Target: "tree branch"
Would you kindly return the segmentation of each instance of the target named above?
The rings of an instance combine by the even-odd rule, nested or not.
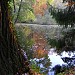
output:
[[[21,0],[18,11],[17,16],[14,23],[16,23],[18,19],[21,8],[22,2],[22,0]]]

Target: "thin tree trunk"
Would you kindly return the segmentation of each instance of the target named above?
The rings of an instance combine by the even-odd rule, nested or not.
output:
[[[13,0],[14,12],[15,14],[16,10],[15,5],[15,0]]]
[[[22,0],[21,0],[18,11],[17,16],[14,23],[16,23],[18,19],[21,8],[22,2]]]

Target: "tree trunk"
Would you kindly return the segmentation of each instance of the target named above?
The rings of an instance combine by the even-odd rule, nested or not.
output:
[[[21,49],[19,44],[18,43],[14,32],[15,32],[13,28],[13,24],[11,22],[10,13],[9,9],[8,0],[0,0],[0,75],[22,75],[22,74],[27,72],[31,74],[29,75],[33,75],[29,67],[29,64],[25,56],[24,57],[24,53],[22,49]]]
[[[23,0],[21,0],[18,11],[16,19],[15,20],[15,24],[17,22],[19,15],[21,9],[22,1]]]
[[[22,63],[21,65],[22,61],[22,57],[21,59],[22,56],[19,55],[18,50],[19,49],[18,46],[17,42],[15,38],[14,32],[12,24],[10,20],[10,15],[9,14],[10,10],[9,12],[8,1],[6,0],[1,0],[0,3],[0,75],[15,75],[15,74],[18,70],[21,66],[22,68]]]
[[[13,0],[14,12],[15,14],[16,10],[15,5],[15,0]]]

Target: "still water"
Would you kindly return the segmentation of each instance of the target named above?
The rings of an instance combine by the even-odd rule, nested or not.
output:
[[[48,75],[55,75],[55,72],[54,71],[50,71],[49,70]]]

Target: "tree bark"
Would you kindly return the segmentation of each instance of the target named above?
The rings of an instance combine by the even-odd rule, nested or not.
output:
[[[18,43],[14,32],[15,32],[13,28],[13,24],[11,22],[10,13],[9,9],[8,0],[0,0],[0,75],[22,75],[24,73],[28,72],[31,74],[29,75],[34,75],[32,74],[31,73],[29,66],[29,62],[28,64],[26,57],[25,59],[24,53],[21,49],[19,44]]]
[[[14,32],[11,21],[10,20],[10,14],[8,13],[10,13],[9,9],[8,0],[1,0],[0,3],[0,8],[1,6],[0,11],[1,9],[0,14],[0,75],[7,75],[11,74],[15,75],[15,73],[19,70],[17,69],[23,66],[20,66],[22,62],[22,60],[20,59],[23,59],[19,56],[18,51],[19,48],[18,47],[17,42],[14,37],[15,37]]]
[[[16,10],[15,5],[15,0],[13,0],[14,12],[15,14]]]

